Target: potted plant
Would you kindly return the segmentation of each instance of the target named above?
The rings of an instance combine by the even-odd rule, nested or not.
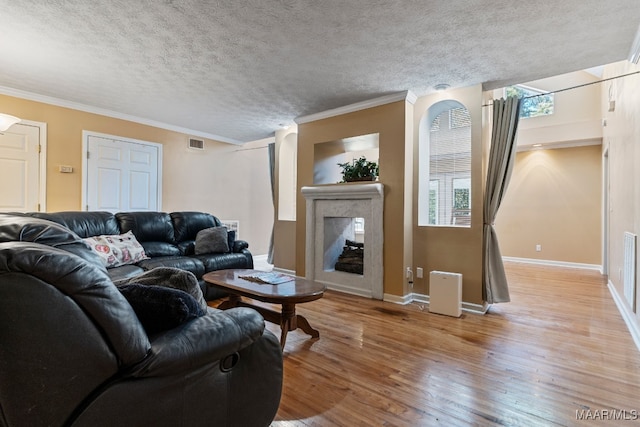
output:
[[[338,164],[342,169],[343,180],[340,182],[369,181],[374,181],[378,177],[379,171],[378,163],[369,161],[362,155],[359,159],[355,159],[351,162],[339,163]]]

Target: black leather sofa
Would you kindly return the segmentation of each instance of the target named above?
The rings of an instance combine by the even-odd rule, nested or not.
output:
[[[50,221],[24,216],[0,215],[0,427],[25,426],[268,426],[278,409],[282,385],[282,354],[278,339],[264,328],[264,320],[254,309],[238,308],[222,311],[209,307],[171,328],[152,332],[139,318],[126,296],[116,287],[105,269],[77,235],[66,228]],[[98,226],[93,215],[87,215],[80,223]]]
[[[197,233],[204,229],[222,225],[218,218],[208,213],[200,212],[123,212],[114,214],[100,211],[70,211],[53,213],[28,213],[27,216],[53,221],[68,228],[82,238],[104,235],[117,235],[132,231],[138,241],[143,247],[146,255],[150,258],[139,262],[134,265],[125,265],[108,269],[108,273],[112,280],[117,281],[133,277],[156,267],[171,267],[183,269],[194,273],[200,283],[205,299],[210,300],[225,296],[218,290],[210,287],[202,281],[202,275],[209,271],[232,268],[253,268],[253,258],[247,242],[242,240],[232,240],[229,253],[203,254],[196,255],[194,250]]]

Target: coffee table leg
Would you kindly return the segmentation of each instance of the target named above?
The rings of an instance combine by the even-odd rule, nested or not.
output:
[[[288,332],[299,328],[312,337],[319,338],[319,331],[311,327],[308,321],[305,317],[296,314],[295,304],[287,303],[282,304],[282,309],[280,313],[262,307],[256,306],[243,302],[240,296],[236,295],[230,295],[226,300],[219,304],[218,309],[226,309],[241,306],[250,307],[261,313],[265,320],[276,324],[279,322],[281,329],[281,335],[280,340],[281,348],[284,349]]]
[[[296,315],[295,308],[295,304],[282,304],[281,323],[281,337],[280,341],[282,349],[284,349],[285,344],[288,331],[292,331],[299,328],[312,337],[315,338],[319,337],[319,332],[311,327],[307,319],[300,315]]]
[[[228,298],[219,304],[217,308],[223,310],[225,309],[237,307],[240,303],[241,301],[241,297],[237,295],[231,294]]]
[[[314,338],[318,338],[319,336],[319,331],[312,328],[306,318],[300,315],[296,315],[296,320],[297,326],[310,336]]]
[[[281,348],[284,349],[287,335],[288,331],[297,329],[295,309],[295,304],[282,304],[281,321],[280,325],[281,327],[281,336],[280,340]]]

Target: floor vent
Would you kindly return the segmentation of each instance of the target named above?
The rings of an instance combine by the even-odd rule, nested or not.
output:
[[[629,232],[624,232],[624,252],[623,273],[624,293],[625,297],[633,312],[636,312],[636,306],[635,302],[636,298],[636,259],[637,235]]]
[[[204,142],[205,141],[192,138],[190,138],[188,143],[188,147],[192,149],[200,150],[204,150]]]

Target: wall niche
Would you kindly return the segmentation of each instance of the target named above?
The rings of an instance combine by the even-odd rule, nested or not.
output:
[[[338,163],[350,162],[363,156],[370,161],[374,161],[379,163],[379,133],[368,134],[314,144],[314,168],[313,181],[314,185],[327,184],[336,184],[342,180],[342,173]]]

